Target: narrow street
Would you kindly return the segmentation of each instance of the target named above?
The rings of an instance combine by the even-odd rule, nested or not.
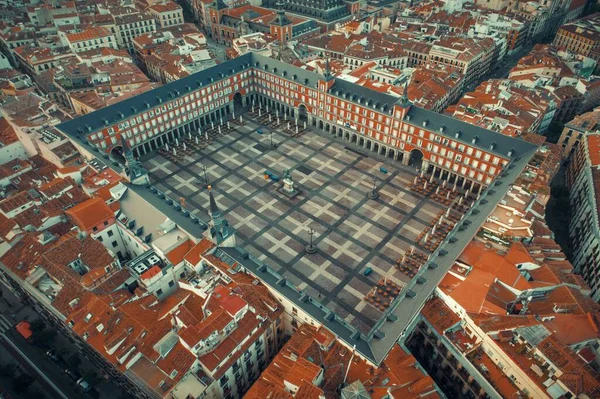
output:
[[[182,7],[184,15],[184,22],[196,25],[200,31],[202,31],[206,37],[208,49],[214,56],[217,63],[223,63],[226,59],[226,52],[227,46],[217,43],[209,37],[205,31],[201,29],[199,25],[195,20],[192,12],[187,2],[183,0],[176,1]]]
[[[32,321],[41,317],[31,307],[23,305],[7,286],[0,280],[0,290],[2,294],[0,301],[0,352],[1,356],[0,365],[12,363],[36,379],[35,385],[39,385],[42,391],[50,398],[98,398],[115,399],[121,397],[121,389],[107,379],[100,377],[100,383],[94,385],[91,391],[86,394],[64,372],[65,365],[55,363],[47,357],[43,349],[26,341],[16,330],[14,326],[24,320]],[[76,354],[77,347],[71,341],[58,333],[51,344],[58,353]],[[102,377],[102,372],[90,361],[83,355],[77,354],[81,362],[75,371],[82,376],[94,373]],[[14,392],[9,393],[12,398],[23,397],[33,397],[25,392],[20,396]],[[5,387],[8,392],[12,391],[10,387]]]

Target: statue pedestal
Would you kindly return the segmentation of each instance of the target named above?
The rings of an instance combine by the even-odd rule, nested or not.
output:
[[[276,190],[280,193],[291,199],[292,198],[296,197],[300,192],[297,188],[296,190],[293,180],[292,180],[288,178],[284,178],[283,181],[283,186],[280,187]]]

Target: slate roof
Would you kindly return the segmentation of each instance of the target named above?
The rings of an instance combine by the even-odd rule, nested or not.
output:
[[[270,73],[276,67],[280,73],[288,70],[288,76],[297,75],[297,82],[304,84],[306,78],[309,86],[315,87],[319,79],[323,79],[321,75],[266,57],[252,53],[248,53],[239,57],[204,70],[138,95],[115,104],[81,116],[75,119],[57,125],[58,129],[73,138],[81,141],[80,135],[94,132],[118,122],[128,119],[163,103],[186,95],[190,91],[217,81],[227,78],[243,69],[253,67],[263,69],[266,64]],[[108,125],[105,124],[104,120],[108,121]]]
[[[61,131],[79,141],[85,140],[84,135],[101,129],[106,126],[104,121],[108,121],[109,125],[135,116],[147,109],[158,106],[163,102],[172,100],[187,94],[188,92],[226,78],[242,69],[253,68],[272,72],[276,69],[278,75],[286,71],[288,80],[295,75],[298,83],[313,88],[317,86],[318,81],[325,79],[322,75],[267,57],[252,53],[248,53],[237,58],[199,72],[107,107],[63,123],[56,127]],[[511,148],[515,157],[530,151],[536,146],[521,140],[509,137],[435,112],[412,106],[408,113],[409,123],[420,127],[425,120],[429,130],[438,131],[440,127],[445,126],[445,135],[470,144],[477,137],[475,146],[506,157]],[[381,112],[391,113],[393,105],[399,103],[400,99],[341,79],[336,79],[329,92],[342,98],[345,93],[348,100],[357,103],[361,99],[361,104]],[[495,142],[494,150],[489,148]],[[460,137],[454,137],[460,131]]]
[[[506,157],[509,151],[513,149],[513,156],[517,157],[523,154],[528,153],[537,147],[534,144],[496,132],[474,125],[461,121],[452,117],[421,108],[412,106],[408,113],[409,120],[407,122],[416,126],[423,126],[423,122],[427,120],[427,129],[432,131],[439,132],[440,127],[444,127],[443,136],[464,142],[473,145],[472,140],[476,138],[475,146],[496,154]],[[460,137],[456,137],[457,132],[460,132]],[[495,144],[494,149],[490,148],[493,143]]]

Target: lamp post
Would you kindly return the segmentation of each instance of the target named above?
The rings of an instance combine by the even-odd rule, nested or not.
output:
[[[307,245],[305,249],[307,253],[312,254],[316,253],[317,251],[317,247],[313,245],[313,236],[315,232],[313,228],[309,226],[308,233],[310,237],[309,245]]]

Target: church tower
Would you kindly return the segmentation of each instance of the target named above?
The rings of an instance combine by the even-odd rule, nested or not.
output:
[[[126,161],[126,172],[132,184],[137,185],[149,185],[150,183],[148,173],[135,158],[131,150],[126,141],[124,136],[121,137],[123,151],[123,155]]]
[[[214,198],[211,188],[209,187],[209,195],[210,207],[209,212],[211,219],[210,238],[216,245],[224,247],[232,247],[236,245],[235,235],[234,231],[225,219]]]

